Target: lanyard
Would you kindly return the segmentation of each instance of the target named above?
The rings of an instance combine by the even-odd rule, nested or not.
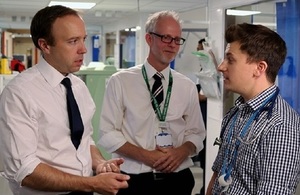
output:
[[[171,70],[170,69],[169,76],[169,81],[166,98],[164,104],[163,108],[163,112],[161,112],[160,108],[152,92],[151,91],[146,71],[144,64],[142,67],[142,71],[143,77],[147,85],[147,87],[150,93],[151,99],[154,103],[155,108],[159,121],[165,121],[169,104],[171,93],[172,89],[173,79],[171,72]]]
[[[230,178],[233,167],[237,158],[238,150],[238,148],[241,142],[238,138],[236,142],[233,153],[233,158],[231,162],[232,163],[228,163],[229,154],[231,153],[228,147],[225,151],[225,157],[222,165],[221,174],[225,174],[225,178],[224,176],[225,181],[226,181]],[[273,103],[275,100],[278,94],[278,90],[276,90],[274,94],[273,94],[263,102],[261,106],[252,114],[246,124],[243,128],[240,134],[240,138],[243,139],[246,134],[249,127],[253,122],[253,121],[257,119],[260,113],[265,110],[266,105],[270,102],[272,102],[271,108],[269,109],[272,109]],[[236,111],[233,117],[234,117],[232,122],[229,128],[229,132],[227,138],[227,143],[231,143],[233,136],[234,128],[234,124],[236,123],[238,115],[238,111]]]

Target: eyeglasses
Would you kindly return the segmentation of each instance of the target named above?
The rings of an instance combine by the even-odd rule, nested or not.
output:
[[[162,35],[152,32],[148,33],[151,34],[153,34],[161,38],[161,41],[165,43],[171,43],[174,39],[175,44],[178,45],[183,45],[185,41],[185,39],[180,37],[176,37],[174,38],[168,35]]]

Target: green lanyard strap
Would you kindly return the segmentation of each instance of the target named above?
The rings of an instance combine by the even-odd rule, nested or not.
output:
[[[170,69],[169,76],[169,81],[166,98],[164,104],[163,108],[163,112],[161,112],[160,108],[152,92],[151,91],[146,71],[144,64],[142,67],[142,71],[143,77],[147,85],[147,87],[149,91],[150,95],[152,101],[154,101],[154,104],[158,119],[161,121],[165,121],[169,104],[170,100],[171,93],[172,89],[173,79],[171,72],[171,70]]]

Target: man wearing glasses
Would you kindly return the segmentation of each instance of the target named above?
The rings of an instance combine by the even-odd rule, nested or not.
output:
[[[194,184],[194,179],[189,167],[194,165],[191,157],[203,149],[203,141],[205,137],[205,129],[200,110],[197,90],[193,81],[170,68],[169,64],[176,56],[180,47],[186,41],[181,36],[182,29],[178,15],[173,11],[163,11],[152,14],[148,19],[145,26],[146,32],[145,39],[149,47],[149,55],[143,64],[115,73],[108,82],[105,94],[100,121],[100,138],[99,143],[109,152],[113,153],[113,157],[120,157],[126,159],[120,170],[131,176],[129,182],[129,188],[119,191],[118,195],[148,195],[152,194],[159,195],[172,194],[191,195]]]

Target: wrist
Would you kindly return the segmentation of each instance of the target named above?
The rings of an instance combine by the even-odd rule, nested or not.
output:
[[[97,169],[100,165],[103,166],[103,164],[107,161],[103,159],[96,159],[98,160],[93,163],[94,167],[93,165],[93,170],[95,173]]]

